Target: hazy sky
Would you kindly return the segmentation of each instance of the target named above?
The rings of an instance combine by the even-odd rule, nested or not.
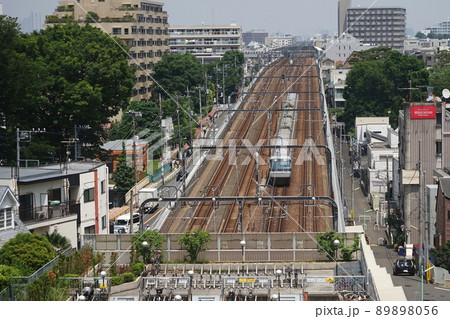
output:
[[[242,26],[244,31],[249,31],[255,29],[263,29],[270,33],[289,33],[295,35],[305,34],[312,35],[327,30],[331,33],[337,32],[337,0],[210,0],[166,0],[158,2],[164,2],[164,10],[169,13],[169,24],[174,25],[188,25],[213,24],[217,25],[234,23]],[[353,6],[367,7],[375,3],[375,6],[395,6],[407,8],[407,27],[417,31],[446,19],[450,16],[450,1],[446,0],[353,0]],[[32,12],[41,12],[43,18],[54,11],[58,4],[58,0],[0,0],[3,5],[4,14],[17,17],[21,20],[29,17]]]

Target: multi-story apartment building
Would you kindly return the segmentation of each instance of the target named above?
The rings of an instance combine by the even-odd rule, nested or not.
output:
[[[29,168],[20,167],[18,182],[11,167],[0,167],[0,186],[9,187],[19,194],[18,198],[20,204],[17,218],[21,220],[28,230],[40,234],[51,233],[56,230],[60,234],[68,238],[73,247],[77,247],[81,234],[107,234],[109,230],[109,216],[108,167],[103,163],[96,161],[85,161]]]
[[[420,32],[424,33],[426,35],[430,34],[430,33],[441,36],[449,36],[450,34],[450,17],[445,20],[440,22],[436,25],[425,29]]]
[[[242,47],[242,30],[241,26],[233,25],[225,26],[171,26],[169,29],[169,37],[170,53],[191,53],[204,63],[218,60],[228,51],[241,51]]]
[[[277,34],[272,36],[266,37],[265,41],[265,45],[271,48],[279,48],[292,45],[293,43],[293,36],[288,34],[284,35],[281,35]]]
[[[359,8],[351,8],[347,9],[345,26],[346,32],[351,34],[356,38],[361,40],[361,42],[377,46],[383,46],[391,48],[395,50],[403,51],[403,47],[406,36],[406,9],[402,8],[388,7]]]
[[[46,25],[52,25],[56,23],[76,22],[82,24],[89,22],[94,26],[98,26],[93,20],[100,24],[102,29],[110,35],[120,38],[130,48],[129,55],[129,64],[137,66],[136,81],[132,99],[136,101],[147,100],[152,96],[150,90],[152,82],[150,76],[154,66],[169,49],[168,44],[168,14],[163,9],[163,3],[143,0],[73,0],[71,1],[59,1],[59,5],[52,16],[46,16]],[[95,15],[86,14],[91,12]]]
[[[345,31],[345,27],[347,11],[351,6],[352,4],[351,0],[339,0],[338,3],[338,36],[341,36]]]

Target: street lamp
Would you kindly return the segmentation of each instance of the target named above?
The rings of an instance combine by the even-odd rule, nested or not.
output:
[[[174,300],[175,301],[182,301],[182,297],[179,295],[175,295]]]
[[[337,254],[340,243],[341,242],[337,239],[335,239],[333,243],[335,248],[335,261],[336,265],[335,270],[336,276],[338,273],[338,267],[337,258],[338,258]]]
[[[189,284],[188,300],[192,301],[192,285],[194,272],[193,270],[189,270],[188,273],[190,279]]]
[[[246,243],[245,240],[241,240],[240,243],[242,251],[242,260],[243,266],[242,264],[243,270],[243,274],[244,272],[244,268],[245,256],[244,252]]]
[[[100,287],[100,300],[102,300],[104,296],[103,296],[105,292],[106,288],[105,279],[106,275],[106,271],[101,271],[102,283]]]
[[[276,269],[276,274],[278,281],[278,301],[282,300],[280,298],[280,277],[282,273],[282,272],[279,268],[277,271]]]
[[[148,248],[148,243],[147,241],[143,241],[142,244],[142,250],[143,258],[145,266],[146,268],[148,260],[147,258]]]

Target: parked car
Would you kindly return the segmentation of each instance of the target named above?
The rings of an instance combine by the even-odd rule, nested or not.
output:
[[[393,273],[395,275],[404,274],[408,274],[412,276],[415,274],[415,267],[412,259],[397,259],[395,263],[394,262]]]

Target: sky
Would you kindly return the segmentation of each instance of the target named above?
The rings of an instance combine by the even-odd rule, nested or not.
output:
[[[274,1],[264,0],[161,0],[164,5],[164,10],[168,12],[170,25],[176,26],[183,25],[228,25],[233,23],[242,26],[244,32],[254,30],[264,30],[270,34],[281,33],[296,35],[312,35],[326,31],[330,34],[337,32],[337,0],[278,0]],[[393,6],[407,8],[407,28],[413,29],[414,33],[426,27],[434,25],[450,16],[450,1],[445,0],[353,0],[353,7],[386,6]],[[58,4],[58,0],[0,0],[3,5],[3,13],[18,18],[19,22],[30,17],[32,12],[41,12],[42,21],[46,15],[52,14]]]

